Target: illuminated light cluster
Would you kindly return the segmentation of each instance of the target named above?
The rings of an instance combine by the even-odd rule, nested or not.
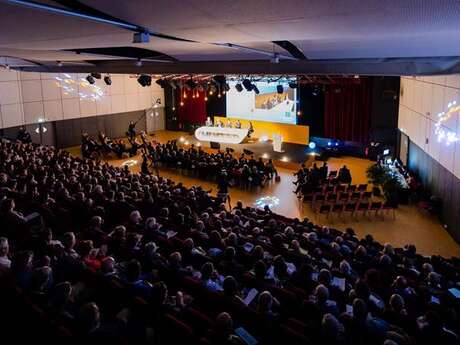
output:
[[[85,78],[81,78],[79,82],[75,81],[69,74],[64,74],[64,78],[59,77],[55,77],[57,86],[63,89],[63,94],[68,95],[74,91],[78,91],[78,95],[81,99],[100,100],[104,95],[104,91],[100,87],[96,85],[91,85]],[[78,85],[80,86],[79,91],[78,90]]]
[[[438,119],[435,125],[435,133],[437,137],[438,142],[441,142],[445,140],[447,146],[458,141],[460,141],[460,137],[456,133],[445,128],[443,125],[453,114],[460,112],[460,107],[455,100],[454,102],[449,103],[447,107],[447,111],[438,113]]]
[[[281,200],[277,197],[273,196],[265,196],[256,200],[254,204],[256,207],[263,208],[266,206],[267,206],[270,208],[274,207],[279,205],[280,201]]]

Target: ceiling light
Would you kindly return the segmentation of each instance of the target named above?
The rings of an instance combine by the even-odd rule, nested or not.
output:
[[[95,80],[93,76],[91,75],[89,75],[86,77],[86,81],[87,80],[89,84],[93,85],[95,82]]]
[[[147,75],[143,74],[139,76],[137,80],[140,85],[144,87],[152,85],[151,84],[151,79],[152,79],[150,75]]]
[[[57,61],[57,65],[58,67],[62,67],[63,65],[61,61]]]
[[[154,82],[157,84],[162,88],[166,88],[165,87],[167,83],[166,80],[162,79],[158,79]]]
[[[111,85],[112,83],[112,81],[110,75],[106,75],[104,78],[104,81],[106,85]]]
[[[142,60],[140,59],[138,59],[135,64],[137,67],[143,66],[142,65]]]
[[[253,89],[253,85],[249,79],[244,79],[242,83],[244,87],[247,91],[252,91]]]

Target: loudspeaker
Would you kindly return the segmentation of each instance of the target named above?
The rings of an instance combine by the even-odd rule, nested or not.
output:
[[[214,149],[220,149],[220,143],[216,142],[212,142],[211,140],[210,145],[210,147]]]

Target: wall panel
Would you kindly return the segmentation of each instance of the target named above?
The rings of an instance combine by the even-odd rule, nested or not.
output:
[[[103,80],[97,80],[93,86],[86,81],[86,74],[66,73],[45,73],[19,72],[12,70],[0,70],[0,128],[5,128],[28,124],[34,124],[42,117],[46,122],[97,116],[106,116],[110,114],[118,114],[129,111],[143,111],[152,107],[156,100],[160,98],[162,108],[164,104],[164,91],[155,82],[149,87],[142,87],[138,84],[136,76],[120,74],[111,75],[113,85],[107,86]]]

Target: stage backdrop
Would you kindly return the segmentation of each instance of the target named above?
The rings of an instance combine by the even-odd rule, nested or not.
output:
[[[178,106],[178,114],[179,122],[184,125],[186,124],[197,125],[205,123],[207,114],[206,109],[205,93],[197,91],[184,90],[176,89],[176,103]],[[183,104],[181,107],[181,101]]]
[[[360,83],[341,86],[337,86],[333,85],[329,86],[325,94],[324,134],[324,137],[333,138],[346,141],[351,141],[363,143],[367,143],[369,134],[371,107],[371,81],[367,78],[361,78]]]
[[[283,142],[305,145],[309,144],[309,127],[307,126],[295,125],[279,123],[275,123],[262,121],[251,121],[253,125],[254,131],[253,138],[260,138],[266,135],[269,139],[273,139],[273,134],[280,134],[283,138]],[[214,122],[221,120],[225,125],[229,119],[234,123],[237,120],[233,118],[231,119],[221,116],[214,116]],[[243,128],[249,128],[249,121],[241,119],[240,121]]]

